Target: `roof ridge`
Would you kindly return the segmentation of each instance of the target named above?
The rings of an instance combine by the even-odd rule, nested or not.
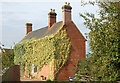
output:
[[[48,27],[47,25],[46,27],[40,28],[36,30],[32,31],[32,32],[43,29]]]
[[[43,29],[49,26],[45,26],[45,27],[37,29],[37,30],[32,31],[32,32]],[[54,23],[51,27],[56,24],[61,22],[63,21],[59,21],[59,22]],[[51,29],[51,28],[50,27],[50,29]]]

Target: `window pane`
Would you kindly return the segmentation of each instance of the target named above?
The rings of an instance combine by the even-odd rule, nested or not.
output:
[[[37,66],[34,65],[34,73],[37,72]]]

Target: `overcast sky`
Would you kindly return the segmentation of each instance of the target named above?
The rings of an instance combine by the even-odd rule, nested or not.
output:
[[[72,0],[74,1],[64,0],[52,0],[51,2],[47,0],[43,1],[30,0],[25,2],[22,1],[16,2],[18,0],[14,1],[11,1],[5,0],[1,2],[0,3],[0,8],[1,6],[0,13],[0,19],[0,23],[3,23],[1,24],[0,25],[0,42],[2,42],[5,46],[3,47],[7,48],[11,48],[9,47],[14,46],[13,42],[18,43],[25,35],[25,24],[29,22],[33,24],[33,30],[36,30],[43,27],[48,25],[48,13],[50,9],[51,8],[55,9],[55,10],[57,14],[57,22],[60,21],[62,21],[62,11],[61,7],[63,6],[65,1],[69,1],[71,6],[72,6],[72,19],[82,34],[85,36],[84,33],[88,33],[89,31],[90,30],[86,29],[83,23],[84,21],[84,19],[79,16],[79,13],[90,12],[96,14],[96,12],[99,8],[96,6],[92,6],[88,5],[84,7],[82,7],[80,1]],[[86,48],[87,52],[89,51],[88,48]]]

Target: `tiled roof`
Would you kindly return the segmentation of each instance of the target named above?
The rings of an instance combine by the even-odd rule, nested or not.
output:
[[[2,53],[9,52],[13,52],[13,49],[3,48],[2,51]]]
[[[37,30],[33,31],[27,35],[24,39],[24,40],[27,39],[36,38],[37,39],[50,35],[55,33],[62,27],[63,23],[61,20],[60,22],[58,22],[52,25],[50,30],[48,30],[48,26],[42,28]]]

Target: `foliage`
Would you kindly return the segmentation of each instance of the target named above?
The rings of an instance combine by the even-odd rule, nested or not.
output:
[[[24,76],[25,66],[26,65],[20,65],[20,76]]]
[[[3,52],[2,55],[2,69],[7,68],[5,67],[9,67],[13,65],[14,65],[14,53],[12,49],[9,51],[5,50],[4,54]]]
[[[69,55],[71,44],[71,42],[69,42],[69,37],[68,39],[66,29],[62,29],[64,30],[59,31],[59,33],[55,35],[54,45],[55,49],[55,53],[54,51],[55,56],[54,59],[55,57],[54,61],[54,65],[55,67],[54,68],[55,72],[53,73],[57,74],[59,70],[59,68],[60,70],[62,66],[67,62]]]
[[[45,81],[50,82],[52,81],[49,79]]]
[[[55,33],[57,34],[54,34],[47,36],[44,37],[39,39],[35,39],[25,40],[20,42],[14,46],[14,54],[15,52],[14,63],[16,64],[23,65],[25,64],[28,76],[29,75],[31,74],[31,65],[34,64],[37,66],[37,73],[39,72],[44,65],[49,65],[50,69],[50,73],[49,78],[51,80],[53,80],[55,76],[63,65],[64,65],[68,58],[71,45],[71,44],[68,37],[67,38],[67,34],[66,29],[65,30],[62,26],[61,29],[57,32]],[[53,67],[54,65],[54,73],[55,75],[52,74]]]
[[[85,23],[86,27],[90,29],[90,34],[89,32],[88,36],[90,40],[90,50],[93,52],[89,55],[92,57],[86,59],[86,60],[81,61],[78,63],[79,69],[77,70],[78,72],[78,76],[82,74],[82,75],[86,74],[92,78],[94,78],[91,80],[108,81],[113,81],[120,80],[120,45],[120,23],[119,25],[120,19],[120,14],[119,16],[120,10],[120,2],[111,2],[107,3],[103,2],[98,2],[97,4],[100,8],[99,15],[98,13],[99,17],[100,18],[96,18],[95,19],[94,14],[86,13],[85,15],[81,14],[81,15],[85,20],[84,25]]]
[[[0,63],[2,62],[1,58],[2,60],[2,54],[0,52]]]

